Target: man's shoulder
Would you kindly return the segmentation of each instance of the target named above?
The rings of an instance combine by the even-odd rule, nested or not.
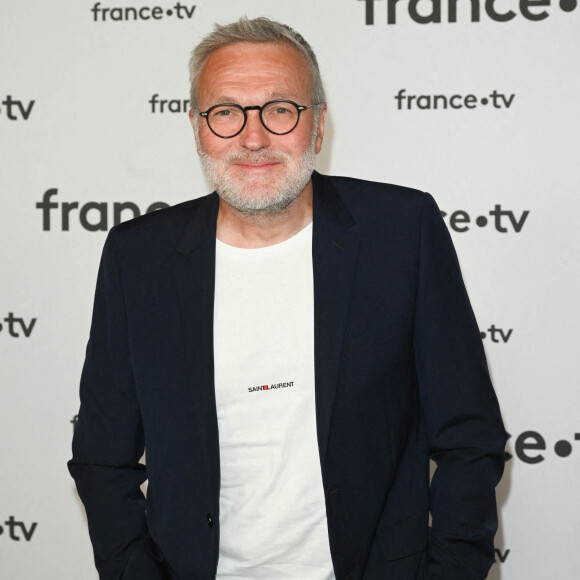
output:
[[[426,193],[420,190],[415,188],[390,183],[380,182],[357,178],[344,176],[339,176],[323,175],[322,178],[328,181],[345,201],[364,203],[396,204],[400,203],[407,204],[419,204],[423,203]]]
[[[418,189],[390,183],[385,183],[350,177],[320,175],[324,187],[328,187],[336,192],[357,223],[372,226],[389,222],[397,223],[401,225],[404,223],[417,222],[426,204],[436,206],[431,195]]]
[[[136,246],[145,249],[151,247],[160,248],[177,246],[184,235],[185,231],[198,224],[202,224],[206,228],[211,226],[211,219],[217,212],[218,199],[215,192],[207,195],[180,203],[169,207],[157,210],[122,223],[111,229],[110,237],[115,238],[118,244],[128,247]]]
[[[123,222],[114,228],[120,232],[138,232],[142,230],[172,228],[188,222],[195,217],[198,212],[206,210],[215,202],[216,194],[212,193],[196,198],[145,214],[133,219]]]

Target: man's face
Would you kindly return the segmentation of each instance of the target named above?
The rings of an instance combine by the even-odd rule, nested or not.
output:
[[[258,110],[247,111],[247,123],[240,135],[227,139],[213,135],[204,118],[198,117],[197,132],[194,120],[197,113],[191,110],[190,115],[203,168],[211,184],[228,204],[246,214],[275,213],[282,210],[301,194],[308,184],[314,167],[315,156],[320,150],[322,142],[325,110],[321,113],[319,121],[315,123],[314,109],[310,108],[302,111],[297,127],[287,135],[276,135],[268,132],[260,122]],[[211,54],[204,64],[199,78],[198,89],[199,110],[203,111],[214,105],[222,103],[236,103],[242,106],[261,105],[270,100],[282,99],[291,100],[300,105],[311,105],[310,74],[306,60],[295,48],[284,43],[274,44],[257,44],[237,43],[220,49]]]

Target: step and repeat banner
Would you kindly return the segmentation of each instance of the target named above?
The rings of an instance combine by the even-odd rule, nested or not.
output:
[[[403,184],[431,192],[437,200],[453,238],[476,313],[508,433],[506,474],[498,489],[501,527],[496,539],[496,560],[488,577],[497,580],[580,579],[580,561],[576,555],[580,534],[580,384],[578,369],[580,279],[578,217],[580,213],[580,7],[577,0],[195,0],[1,1],[0,12],[0,407],[0,578],[11,580],[96,579],[84,512],[66,468],[78,405],[78,385],[89,328],[98,262],[107,230],[118,222],[208,193],[188,119],[188,55],[193,46],[217,23],[264,15],[291,25],[310,41],[318,55],[328,97],[329,111],[324,145],[317,167],[321,172]]]

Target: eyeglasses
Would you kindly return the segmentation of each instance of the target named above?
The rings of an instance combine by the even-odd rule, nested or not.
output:
[[[223,138],[231,138],[241,133],[247,122],[247,110],[258,110],[261,123],[269,132],[278,135],[284,135],[293,131],[298,124],[301,112],[320,103],[316,103],[306,106],[301,105],[289,100],[276,100],[268,102],[261,106],[251,106],[243,107],[234,103],[227,103],[215,105],[203,112],[199,111],[200,115],[205,118],[209,128],[216,136]]]

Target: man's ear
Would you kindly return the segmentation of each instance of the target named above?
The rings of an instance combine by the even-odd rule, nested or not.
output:
[[[324,134],[324,130],[325,120],[327,112],[327,106],[324,104],[320,105],[321,109],[317,129],[317,134],[315,144],[315,153],[318,154],[321,150]]]
[[[189,118],[193,131],[196,144],[196,148],[199,155],[201,152],[201,148],[200,144],[198,128],[197,124],[197,120],[195,116],[195,110],[192,108],[190,108],[188,114]]]

